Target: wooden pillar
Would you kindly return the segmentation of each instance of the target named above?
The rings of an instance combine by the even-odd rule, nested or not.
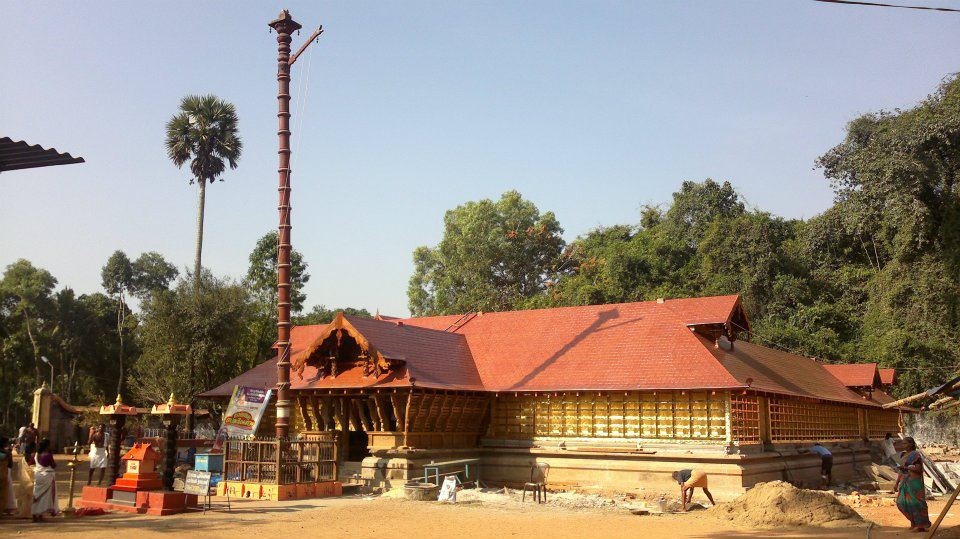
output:
[[[376,405],[375,398],[371,396],[363,400],[367,407],[370,415],[373,430],[378,431],[383,431],[383,420]]]
[[[310,416],[308,412],[306,403],[304,397],[298,395],[296,399],[300,414],[303,420],[305,430],[309,431],[313,431],[313,424]]]
[[[385,406],[384,399],[381,395],[377,394],[373,396],[377,410],[381,420],[381,431],[389,431],[393,430],[391,423],[390,412],[387,406]]]
[[[315,419],[317,423],[317,429],[321,431],[329,430],[320,412],[319,400],[317,396],[313,396],[309,397],[310,401],[311,408]]]
[[[412,387],[407,396],[404,417],[404,434],[403,443],[404,447],[409,447],[409,441],[410,421],[411,407],[413,395],[413,390]]]
[[[349,421],[353,428],[357,432],[361,432],[365,430],[359,416],[358,406],[355,399],[351,399],[349,406]]]
[[[405,430],[406,420],[403,410],[403,405],[400,394],[393,394],[389,396],[393,410],[393,413],[396,420],[396,430],[399,431]]]
[[[361,399],[357,399],[356,402],[357,409],[363,426],[363,430],[368,431],[373,431],[372,423],[368,415],[368,410],[365,402]]]
[[[334,410],[334,397],[326,397],[321,400],[322,412],[326,427],[328,431],[336,431],[336,426],[334,420],[335,411]]]
[[[340,426],[340,430],[345,433],[349,431],[349,426],[347,416],[347,409],[346,397],[341,397],[336,400],[337,404],[337,419]]]

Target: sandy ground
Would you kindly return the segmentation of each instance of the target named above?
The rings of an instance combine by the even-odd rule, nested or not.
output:
[[[85,518],[60,517],[40,524],[8,518],[0,518],[0,537],[79,539],[126,537],[140,539],[179,537],[275,539],[280,537],[410,539],[448,539],[454,536],[464,536],[471,539],[522,537],[566,538],[603,538],[636,537],[643,539],[798,537],[839,539],[867,537],[867,528],[830,529],[816,528],[781,530],[755,530],[710,518],[701,511],[682,514],[635,516],[622,506],[588,503],[583,508],[583,499],[551,493],[549,506],[519,502],[517,491],[509,497],[463,491],[457,505],[408,501],[388,495],[379,497],[349,497],[278,502],[233,500],[231,512],[226,510],[225,499],[215,498],[213,510],[162,517],[117,513]],[[924,537],[906,530],[907,522],[894,507],[863,507],[856,510],[866,519],[877,524],[870,531],[869,538]],[[948,515],[936,537],[960,539],[960,506],[959,502]],[[68,473],[64,465],[57,475],[61,509],[67,505]],[[936,519],[945,499],[930,502],[931,519]],[[86,464],[78,467],[76,492],[86,478]],[[706,502],[701,495],[696,495],[693,502]]]
[[[833,529],[751,530],[717,522],[700,512],[655,516],[635,516],[625,510],[607,509],[571,509],[553,506],[521,505],[492,505],[477,501],[465,501],[455,506],[433,502],[416,502],[387,498],[345,497],[341,498],[282,502],[234,501],[232,512],[219,506],[204,514],[199,512],[165,517],[156,517],[118,513],[95,517],[54,519],[42,524],[6,519],[0,521],[0,537],[57,537],[61,539],[83,539],[121,536],[147,539],[156,537],[197,536],[207,538],[268,537],[329,537],[447,539],[455,534],[473,539],[514,537],[589,538],[638,537],[649,539],[662,537],[679,538],[815,537],[832,538],[867,538],[867,528]],[[905,521],[894,508],[860,508],[861,515],[878,524],[870,532],[870,538],[919,537],[903,528]],[[959,508],[946,519],[946,526],[960,526]],[[943,529],[942,537],[960,537],[957,529]],[[939,512],[943,501],[931,502],[931,513]]]

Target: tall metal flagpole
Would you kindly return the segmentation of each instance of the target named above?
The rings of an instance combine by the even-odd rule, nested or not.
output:
[[[290,162],[290,67],[296,59],[323,31],[319,28],[291,59],[291,34],[301,28],[300,24],[294,21],[288,10],[283,10],[277,18],[268,25],[277,32],[278,52],[278,98],[279,178],[279,230],[278,253],[278,336],[277,340],[278,364],[276,414],[276,436],[282,439],[289,435],[291,401],[289,393],[290,381],[290,334],[291,330],[290,311],[290,253],[291,249]]]

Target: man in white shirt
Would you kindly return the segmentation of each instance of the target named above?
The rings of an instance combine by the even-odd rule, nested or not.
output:
[[[884,463],[892,467],[897,468],[901,465],[894,444],[894,440],[891,433],[886,433],[884,441],[881,444],[884,455]]]

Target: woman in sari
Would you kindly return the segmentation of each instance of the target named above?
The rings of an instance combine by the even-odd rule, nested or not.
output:
[[[899,468],[900,475],[898,479],[899,491],[896,500],[896,504],[901,513],[911,521],[911,530],[921,532],[931,526],[928,512],[928,508],[925,498],[925,488],[923,480],[923,463],[913,438],[904,438],[907,447],[902,464]]]
[[[48,439],[43,439],[39,445],[34,470],[34,483],[32,505],[32,514],[34,522],[41,522],[45,513],[56,516],[59,512],[56,490],[56,466]]]

